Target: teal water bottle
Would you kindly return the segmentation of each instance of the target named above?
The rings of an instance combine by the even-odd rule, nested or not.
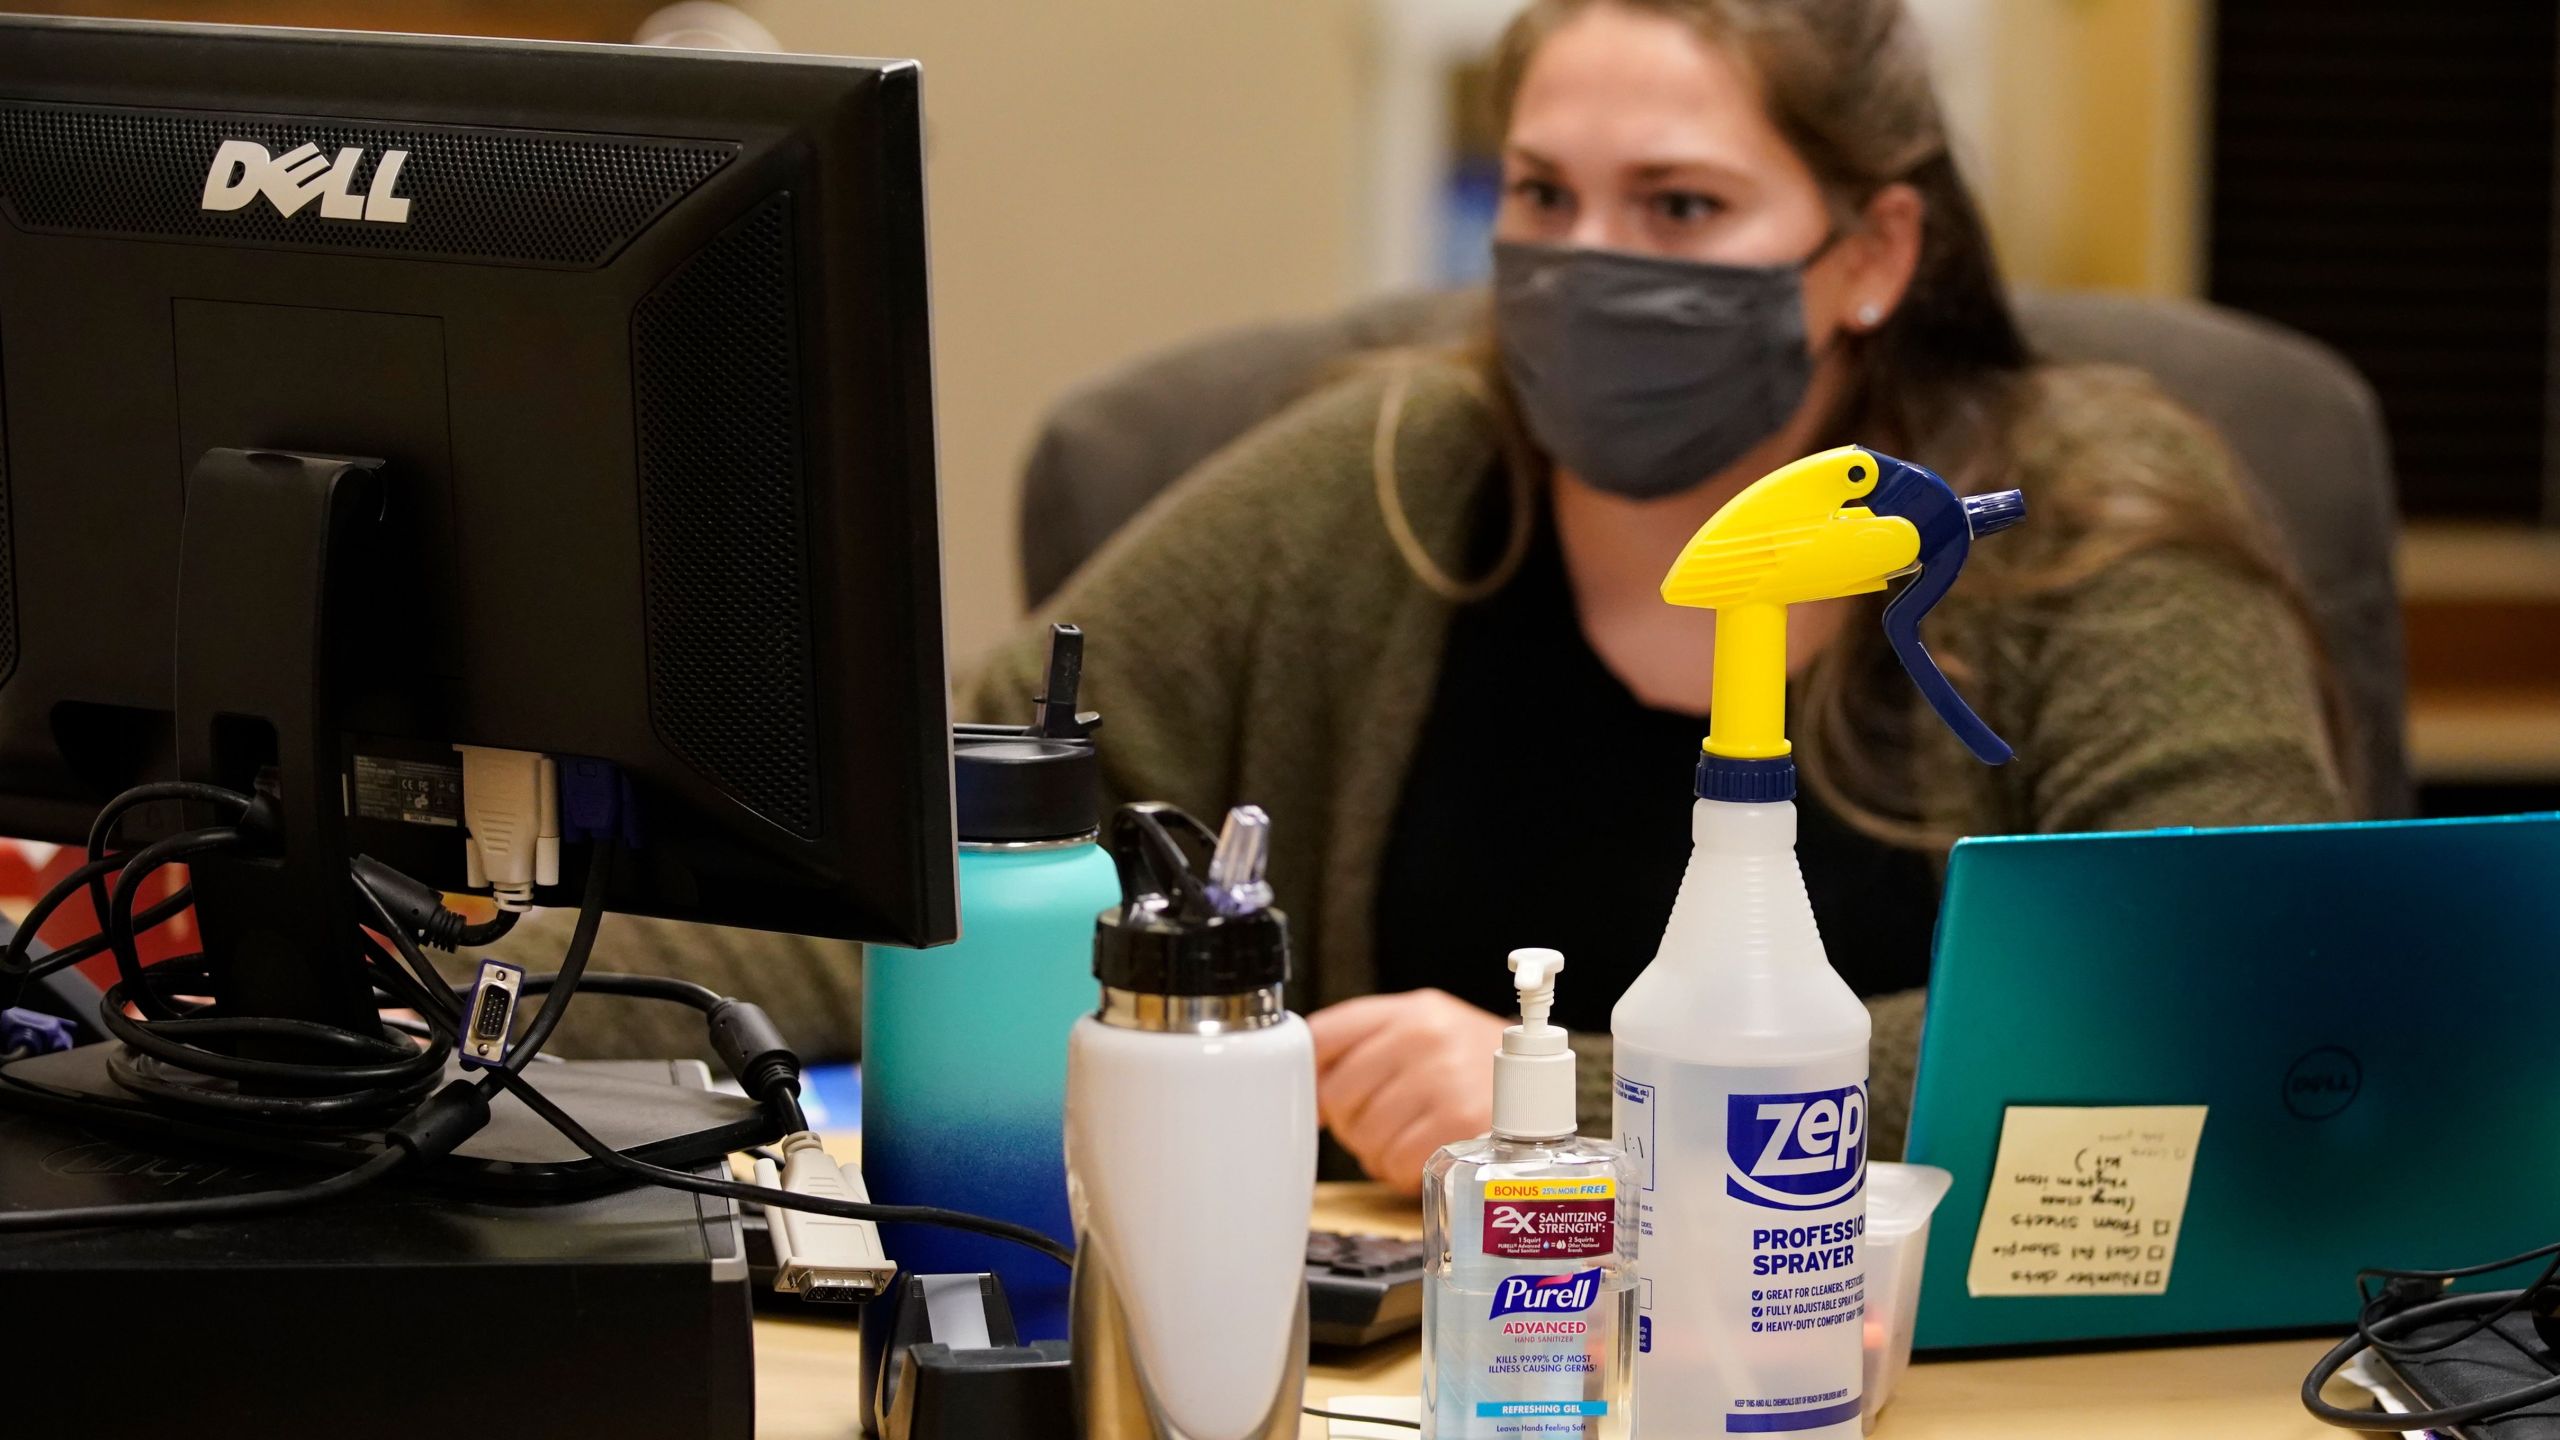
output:
[[[1062,1139],[1068,1039],[1074,1023],[1093,1009],[1092,938],[1096,913],[1119,904],[1117,870],[1097,842],[1100,799],[1093,731],[1100,717],[1076,711],[1083,636],[1074,626],[1053,626],[1047,680],[1030,726],[955,726],[954,762],[961,939],[928,952],[873,946],[867,951],[863,987],[862,1170],[875,1203],[937,1205],[1018,1222],[1072,1243]],[[884,1248],[905,1274],[996,1272],[1004,1283],[1022,1341],[1066,1338],[1069,1270],[1053,1260],[1010,1242],[932,1226],[882,1226]]]

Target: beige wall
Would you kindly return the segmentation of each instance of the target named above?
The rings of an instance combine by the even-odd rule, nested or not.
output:
[[[955,667],[963,667],[1010,627],[1020,610],[1013,527],[1018,471],[1039,416],[1069,387],[1119,361],[1220,324],[1325,309],[1347,299],[1356,274],[1357,103],[1363,14],[1353,0],[1072,0],[1069,4],[979,0],[752,0],[746,5],[792,50],[917,58],[923,63],[949,624]]]
[[[1982,13],[1975,34],[1985,50],[1979,116],[1988,126],[1966,149],[1982,166],[1987,215],[2011,277],[2037,286],[2196,294],[2200,280],[2208,19],[2207,0],[1931,0],[1943,8],[1971,7]]]

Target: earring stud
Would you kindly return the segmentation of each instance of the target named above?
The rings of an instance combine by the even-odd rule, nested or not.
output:
[[[1872,329],[1878,326],[1884,317],[1881,306],[1871,302],[1860,306],[1855,313],[1856,322],[1863,329]]]

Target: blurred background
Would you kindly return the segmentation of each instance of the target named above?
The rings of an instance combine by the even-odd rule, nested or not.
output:
[[[2392,0],[1910,0],[1933,39],[1943,91],[2010,275],[2019,285],[2202,298],[2266,316],[2326,341],[2355,364],[2381,397],[2406,518],[2399,559],[2409,643],[2411,753],[2429,814],[2560,807],[2560,401],[2555,401],[2555,57],[2560,57],[2560,5],[2544,0],[2426,6]],[[1022,461],[1048,407],[1079,384],[1170,344],[1242,322],[1326,313],[1367,295],[1463,282],[1480,274],[1496,181],[1478,63],[1518,0],[759,0],[669,7],[647,0],[14,0],[34,12],[703,44],[917,58],[923,61],[951,644],[964,668],[1021,614],[1014,520]]]

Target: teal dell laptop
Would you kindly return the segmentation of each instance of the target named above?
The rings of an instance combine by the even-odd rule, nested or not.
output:
[[[1932,1223],[1915,1344],[1930,1351],[2350,1326],[2359,1266],[2453,1267],[2560,1241],[2560,813],[2483,819],[1965,840],[1951,854],[1906,1158],[1949,1170],[1955,1181]]]

